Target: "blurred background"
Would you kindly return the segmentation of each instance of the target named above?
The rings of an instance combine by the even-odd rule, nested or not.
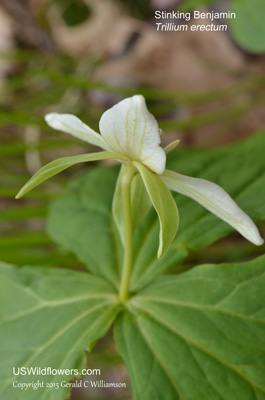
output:
[[[53,131],[46,126],[43,117],[48,111],[74,113],[96,130],[102,112],[123,98],[139,93],[145,96],[149,109],[156,117],[164,133],[163,140],[165,144],[177,138],[181,139],[181,146],[202,147],[221,146],[251,135],[265,127],[265,3],[255,0],[249,5],[247,0],[216,1],[198,0],[0,0],[0,261],[21,265],[39,265],[85,269],[73,254],[66,253],[54,244],[45,232],[45,218],[49,202],[62,190],[69,178],[88,166],[76,166],[39,187],[18,202],[14,197],[22,185],[44,164],[58,157],[93,151],[88,145],[62,133]],[[224,12],[228,10],[237,12],[236,20],[214,22],[228,24],[227,32],[157,32],[154,15],[155,10],[171,11],[182,10],[190,13],[194,10]],[[130,388],[126,370],[116,353],[111,334],[98,343],[88,362],[90,367],[101,368],[104,374],[100,379],[128,382],[128,390],[93,389],[91,393],[73,392],[71,399],[85,399],[130,398]],[[185,261],[187,268],[195,263],[233,261],[241,254],[243,260],[258,254],[260,250],[241,240],[236,247],[225,239],[193,254]],[[193,20],[191,24],[212,23],[208,21]],[[177,25],[184,22],[173,20]]]

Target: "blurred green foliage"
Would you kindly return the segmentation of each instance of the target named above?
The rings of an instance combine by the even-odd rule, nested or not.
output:
[[[143,0],[114,0],[116,3],[121,4],[125,6],[132,16],[143,19],[150,17],[152,14],[152,9],[151,11],[150,5],[151,1],[149,0],[141,1]]]
[[[55,0],[55,4],[58,6],[61,12],[62,17],[67,25],[70,26],[75,26],[80,24],[86,21],[90,16],[91,15],[91,11],[89,7],[83,1],[79,0],[74,1],[70,0]]]
[[[252,53],[265,53],[265,3],[263,0],[253,0],[250,2],[247,0],[233,0],[231,4],[231,11],[236,12],[236,19],[230,21],[231,32],[232,36],[236,42],[244,49]]]

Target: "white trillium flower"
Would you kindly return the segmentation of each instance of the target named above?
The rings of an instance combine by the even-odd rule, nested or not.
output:
[[[160,146],[161,141],[160,138],[158,124],[155,118],[147,109],[144,97],[140,95],[137,95],[124,100],[115,105],[110,109],[103,113],[99,123],[100,135],[89,127],[76,117],[70,114],[65,114],[51,113],[45,116],[46,123],[53,128],[70,134],[93,145],[103,148],[104,150],[119,153],[127,158],[131,161],[138,161],[145,165],[154,172],[160,174],[165,171],[166,157],[165,151]]]
[[[65,132],[93,145],[103,148],[106,151],[78,156],[64,158],[54,161],[41,169],[31,179],[21,190],[17,197],[20,197],[28,191],[50,177],[78,162],[91,161],[112,158],[128,165],[133,165],[140,174],[152,202],[159,216],[160,226],[171,223],[170,219],[166,220],[163,214],[163,208],[160,203],[164,201],[171,202],[167,194],[168,188],[191,198],[199,203],[212,213],[232,226],[247,239],[256,245],[263,245],[263,240],[256,226],[247,214],[243,212],[226,192],[219,186],[214,183],[201,179],[189,177],[165,169],[166,161],[166,153],[174,148],[179,141],[173,142],[164,149],[160,145],[160,132],[157,121],[147,109],[144,97],[139,94],[120,102],[104,113],[101,118],[99,124],[100,135],[73,115],[53,113],[46,115],[45,119],[49,126],[57,130]],[[178,221],[178,212],[171,194],[174,204],[173,208],[175,220],[167,247],[164,251],[160,247],[159,256],[166,251],[172,241],[177,229]],[[168,230],[168,225],[163,228]]]

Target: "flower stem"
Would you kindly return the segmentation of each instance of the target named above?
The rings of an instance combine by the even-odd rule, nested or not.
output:
[[[135,170],[133,166],[128,166],[125,171],[122,181],[122,199],[124,219],[124,255],[122,272],[120,288],[119,293],[119,299],[122,304],[128,299],[129,291],[130,280],[132,267],[132,249],[133,229],[132,218],[131,195],[131,183],[133,178],[135,174]]]

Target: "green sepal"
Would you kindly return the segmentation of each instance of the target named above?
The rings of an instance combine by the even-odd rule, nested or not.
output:
[[[74,165],[78,163],[101,160],[110,159],[125,159],[121,154],[113,152],[104,151],[100,152],[92,153],[60,158],[49,163],[43,167],[33,175],[29,181],[23,186],[19,192],[16,197],[18,199],[34,188],[48,179],[53,176]]]
[[[146,167],[140,163],[136,162],[135,161],[135,165],[139,171],[151,201],[157,213],[159,220],[160,225],[159,242],[159,246],[158,250],[157,257],[160,258],[166,253],[170,246],[176,234],[178,228],[179,222],[179,216],[177,207],[175,202],[172,196],[170,191],[164,182],[160,179],[159,175],[152,172]]]
[[[132,213],[133,229],[135,229],[145,216],[149,210],[151,206],[151,202],[142,180],[141,176],[137,173],[134,177],[132,181],[131,188],[131,201]],[[123,243],[124,237],[124,221],[122,201],[122,196],[121,189],[122,181],[126,167],[122,164],[120,171],[117,181],[115,189],[112,206],[112,210],[114,219],[118,228],[119,232],[122,241]]]

